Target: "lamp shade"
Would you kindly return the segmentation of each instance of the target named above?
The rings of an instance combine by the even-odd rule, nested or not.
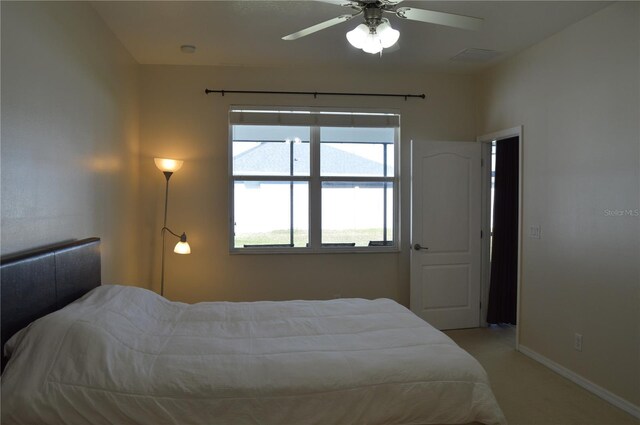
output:
[[[163,172],[174,172],[179,170],[182,166],[184,161],[180,160],[171,159],[165,158],[154,158],[155,166]]]
[[[174,252],[178,254],[190,254],[191,252],[190,246],[188,242],[184,242],[180,241],[176,245],[174,249]]]
[[[185,234],[184,231],[180,237],[179,236],[180,240],[176,245],[174,248],[174,252],[178,254],[190,254],[191,250],[187,240],[186,232]],[[171,231],[169,230],[172,233]]]

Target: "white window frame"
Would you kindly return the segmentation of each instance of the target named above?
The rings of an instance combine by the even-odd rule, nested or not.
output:
[[[229,110],[228,144],[229,232],[229,253],[234,254],[273,254],[370,253],[400,252],[400,181],[400,111],[387,109],[343,108],[282,107],[246,106],[232,105]],[[394,176],[388,177],[320,176],[320,128],[332,125],[310,124],[303,124],[310,127],[311,132],[310,143],[310,176],[244,175],[233,175],[233,125],[242,125],[237,116],[231,117],[241,111],[255,113],[268,113],[281,112],[291,117],[299,114],[302,119],[305,113],[318,114],[328,114],[334,117],[343,115],[353,121],[362,120],[365,124],[352,126],[366,128],[367,117],[393,117],[397,124],[382,127],[394,127]],[[234,192],[234,181],[303,181],[309,183],[309,243],[307,247],[235,247]],[[383,246],[334,246],[321,244],[322,224],[322,183],[326,181],[371,182],[391,182],[393,186],[393,245]],[[279,122],[265,123],[258,125],[287,125]]]

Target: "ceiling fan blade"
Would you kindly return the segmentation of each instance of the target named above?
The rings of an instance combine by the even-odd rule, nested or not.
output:
[[[283,37],[281,38],[288,41],[297,39],[303,37],[332,26],[336,25],[340,23],[345,22],[360,14],[360,12],[352,15],[342,15],[320,23]]]
[[[314,1],[332,4],[339,6],[343,6],[348,7],[357,6],[357,2],[356,1],[346,0],[316,0]]]
[[[481,28],[484,19],[448,13],[405,7],[403,7],[396,10],[397,17],[423,22],[471,30],[477,30]]]

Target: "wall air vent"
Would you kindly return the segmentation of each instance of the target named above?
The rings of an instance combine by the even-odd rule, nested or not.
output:
[[[501,53],[494,50],[481,49],[475,48],[469,48],[461,51],[451,58],[450,59],[451,61],[468,62],[479,63],[488,62],[497,57],[501,55]]]

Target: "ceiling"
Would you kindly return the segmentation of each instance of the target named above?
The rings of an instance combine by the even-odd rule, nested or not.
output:
[[[477,32],[405,20],[389,15],[392,26],[401,32],[397,45],[385,50],[382,55],[370,55],[350,46],[344,34],[362,22],[360,17],[294,41],[284,41],[280,37],[343,14],[349,14],[352,9],[318,1],[307,0],[295,1],[239,0],[235,1],[106,1],[92,2],[93,6],[127,49],[140,64],[293,67],[347,67],[406,68],[434,71],[471,73],[510,56],[546,38],[606,6],[608,2],[584,1],[404,1],[401,5],[484,18],[483,28]],[[499,55],[487,61],[473,62],[450,60],[453,56],[468,48],[498,51]],[[180,46],[185,44],[195,45],[198,49],[192,54],[181,53]]]

